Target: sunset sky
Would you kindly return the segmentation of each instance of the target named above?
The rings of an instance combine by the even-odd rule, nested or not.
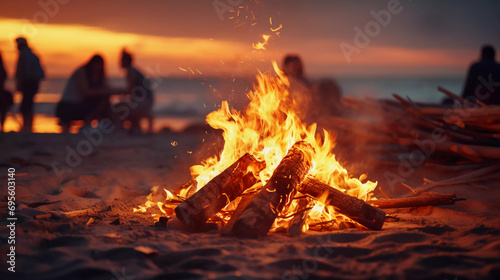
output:
[[[500,1],[437,1],[401,0],[361,1],[305,1],[287,0],[280,1],[262,0],[148,1],[116,0],[93,1],[75,0],[37,0],[33,1],[1,0],[0,5],[0,48],[8,73],[13,74],[17,57],[14,40],[19,35],[26,35],[34,51],[40,55],[49,77],[65,77],[96,53],[101,53],[106,58],[108,74],[119,77],[123,74],[118,67],[119,53],[123,47],[134,53],[139,67],[153,75],[186,76],[229,74],[240,75],[254,75],[256,70],[269,70],[272,59],[280,61],[285,53],[299,53],[306,64],[306,72],[311,76],[441,76],[464,75],[469,64],[478,58],[480,46],[486,42],[500,48],[499,17]],[[388,4],[400,12],[391,14],[390,20],[386,19],[385,26],[375,22],[373,14],[388,9]],[[371,27],[372,36],[366,46],[355,45],[356,30],[364,30]],[[341,49],[340,44],[356,47],[358,52],[351,54],[349,63]],[[263,41],[262,34],[271,35],[265,50],[255,50],[252,45]]]

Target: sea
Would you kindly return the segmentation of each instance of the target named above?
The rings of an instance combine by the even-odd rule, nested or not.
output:
[[[218,77],[185,78],[171,77],[163,77],[154,79],[155,104],[153,109],[155,117],[154,131],[160,131],[164,130],[181,131],[192,125],[203,124],[207,114],[219,108],[222,101],[227,100],[232,107],[238,110],[242,109],[248,102],[247,92],[251,89],[255,79],[244,77],[228,77],[224,78]],[[424,103],[440,103],[445,96],[437,90],[438,85],[457,94],[461,93],[464,81],[463,77],[340,77],[335,79],[341,90],[343,96],[351,96],[359,98],[393,99],[392,94],[408,97],[415,102]],[[39,92],[36,96],[34,132],[61,132],[54,114],[56,105],[59,100],[67,82],[67,78],[47,78],[41,82]],[[18,131],[20,127],[19,103],[22,97],[19,93],[14,95],[15,103],[5,126],[5,131]],[[112,86],[125,88],[125,82],[123,78],[110,78],[107,82]],[[6,83],[6,90],[14,91],[14,81],[10,78]],[[320,78],[310,79],[313,83]],[[119,102],[116,98],[113,102]]]

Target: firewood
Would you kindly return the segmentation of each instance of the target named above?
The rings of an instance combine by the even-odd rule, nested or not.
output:
[[[461,104],[465,106],[470,107],[474,106],[474,104],[467,100],[462,98],[459,96],[439,86],[438,86],[437,90],[443,93],[449,97],[457,101]]]
[[[175,212],[177,217],[190,228],[197,231],[205,227],[206,221],[218,212],[231,201],[235,199],[239,196],[246,190],[258,182],[258,178],[255,177],[254,172],[257,174],[264,168],[265,163],[257,161],[254,157],[249,154],[245,154],[233,164],[211,180],[203,187],[189,198],[184,201],[175,208]]]
[[[381,209],[398,208],[418,207],[425,206],[448,205],[453,205],[456,201],[465,200],[460,198],[457,198],[455,194],[425,193],[416,197],[403,198],[387,199],[366,201],[370,204]]]
[[[317,198],[322,195],[326,191],[328,191],[328,195],[326,203],[335,207],[338,212],[348,217],[362,225],[370,229],[376,230],[380,230],[384,222],[386,213],[383,211],[369,204],[362,200],[344,193],[312,177],[307,177],[299,188],[300,192],[311,196]]]
[[[255,195],[258,192],[252,192],[254,193],[245,194],[241,196],[241,199],[238,205],[235,210],[231,215],[230,219],[221,232],[222,235],[230,235],[236,221],[239,217],[243,211],[250,203],[252,199]]]
[[[442,143],[435,143],[435,148],[437,151],[450,152],[462,156],[469,158],[470,157],[474,157],[494,159],[500,159],[500,147],[487,146],[471,145],[456,143],[449,141]]]
[[[483,181],[488,179],[488,177],[492,176],[497,175],[498,170],[500,170],[500,165],[492,165],[476,170],[470,172],[456,177],[441,181],[429,183],[416,190],[417,195],[428,191],[431,189],[442,186],[455,185],[466,183]]]
[[[69,219],[70,218],[86,215],[90,213],[92,213],[93,209],[91,208],[87,208],[89,209],[85,209],[72,211],[61,213],[60,214],[61,217]]]
[[[304,199],[300,199],[298,203],[295,215],[292,219],[289,224],[288,230],[288,234],[293,237],[299,236],[301,234],[303,226],[309,213],[312,208],[313,205],[310,205],[310,202],[305,197]]]
[[[311,159],[314,151],[311,145],[305,142],[301,141],[294,144],[280,163],[271,177],[260,192],[255,195],[236,221],[233,228],[232,233],[238,237],[255,238],[265,236],[272,226],[274,221],[285,206],[289,206],[297,190],[298,185],[300,185],[310,170],[311,166]]]
[[[464,120],[471,118],[480,118],[496,116],[500,116],[499,112],[500,106],[496,105],[489,105],[485,107],[469,108],[451,108],[451,112],[459,114]],[[434,107],[423,107],[419,109],[420,113],[425,115],[441,117],[442,118],[444,114],[450,112],[450,108]]]

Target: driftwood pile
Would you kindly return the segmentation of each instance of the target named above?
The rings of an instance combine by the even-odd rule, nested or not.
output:
[[[347,117],[331,117],[323,126],[331,130],[337,131],[339,135],[337,139],[338,146],[348,151],[350,156],[362,158],[373,164],[392,167],[404,174],[410,174],[419,167],[426,167],[438,171],[459,173],[459,176],[439,182],[435,182],[425,178],[422,186],[414,189],[404,184],[411,191],[410,196],[417,196],[437,187],[473,183],[489,180],[498,175],[500,154],[500,106],[483,104],[480,100],[466,100],[439,86],[437,90],[453,100],[455,104],[445,105],[437,105],[417,103],[393,93],[394,100],[386,100],[347,98],[343,100]]]
[[[397,94],[393,94],[394,100],[383,100],[347,98],[343,100],[345,106],[364,116],[357,119],[334,117],[328,120],[329,128],[341,131],[348,136],[339,139],[340,143],[344,140],[349,145],[349,139],[357,137],[368,143],[377,145],[379,154],[399,153],[403,152],[414,153],[418,159],[436,163],[447,164],[460,162],[460,164],[489,162],[500,159],[500,106],[486,105],[479,101],[475,103],[465,100],[443,88],[438,87],[439,91],[454,99],[456,104],[447,106],[440,106],[415,103],[408,98],[403,98]]]

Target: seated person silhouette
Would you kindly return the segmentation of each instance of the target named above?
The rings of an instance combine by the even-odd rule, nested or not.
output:
[[[99,55],[94,55],[86,64],[78,68],[70,77],[63,92],[61,100],[58,104],[56,110],[56,115],[60,120],[60,124],[63,128],[63,132],[68,132],[70,127],[71,121],[76,120],[84,120],[84,125],[83,129],[90,126],[91,121],[95,119],[99,120],[105,117],[110,117],[110,103],[109,99],[110,95],[118,93],[117,90],[110,88],[106,82],[106,77],[104,69],[104,59]]]
[[[313,103],[316,107],[317,118],[329,116],[340,116],[342,113],[342,109],[343,109],[341,101],[342,95],[340,87],[334,79],[328,78],[330,79],[323,79],[313,85]]]
[[[500,105],[500,64],[495,61],[495,49],[490,45],[486,45],[482,48],[480,61],[472,64],[469,69],[462,96],[464,98],[474,103],[476,99],[488,105]]]

